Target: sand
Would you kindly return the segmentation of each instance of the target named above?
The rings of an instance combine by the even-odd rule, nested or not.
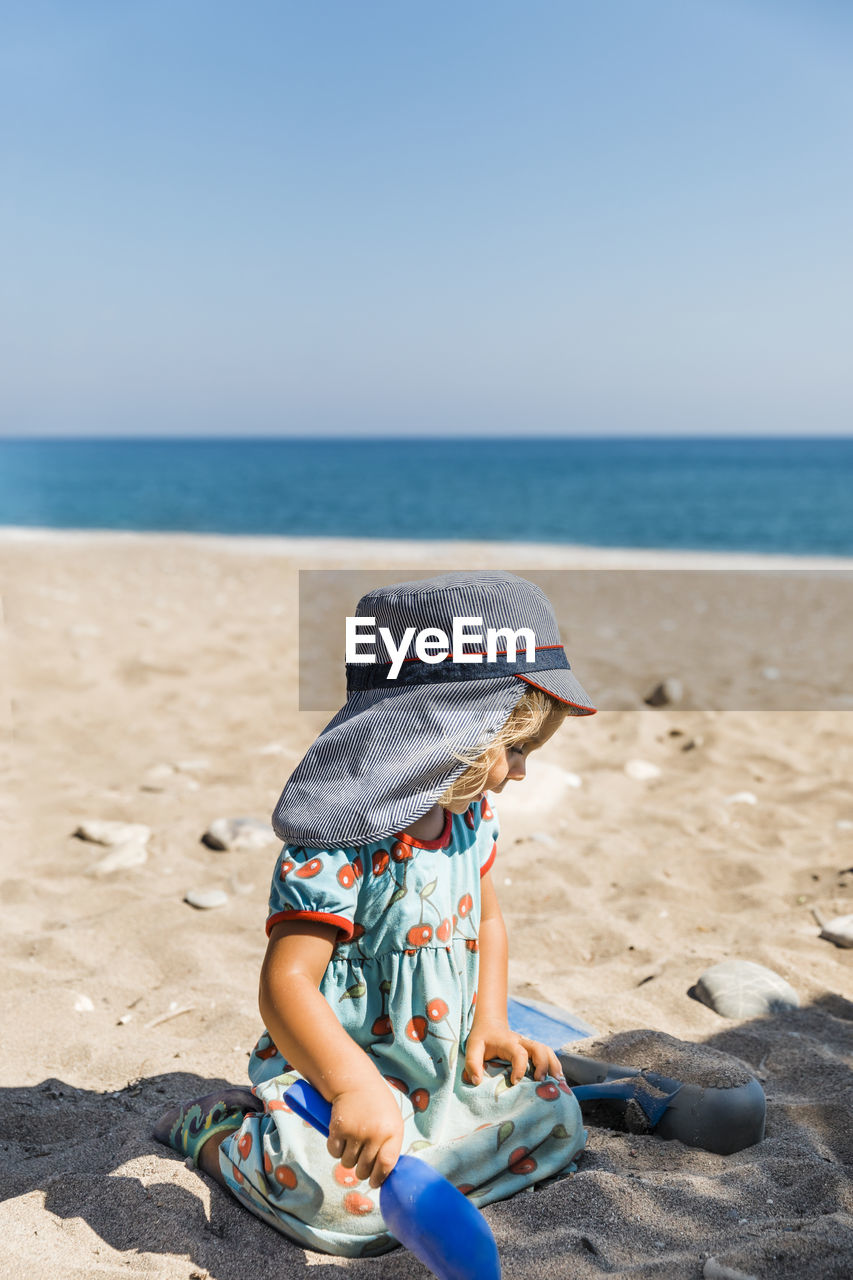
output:
[[[466,567],[637,570],[828,568],[830,563],[559,548],[5,531],[0,537],[3,810],[0,814],[3,859],[2,1232],[0,1276],[290,1280],[296,1276],[421,1277],[426,1271],[402,1250],[373,1261],[350,1261],[302,1251],[257,1220],[149,1137],[151,1124],[166,1104],[227,1082],[244,1084],[247,1055],[260,1029],[256,998],[269,877],[278,849],[216,853],[200,842],[212,818],[247,815],[267,820],[288,773],[330,715],[298,710],[297,615],[298,569],[434,570]],[[660,604],[644,589],[630,601],[630,625],[605,621],[625,617],[625,577],[601,575],[594,593],[595,627],[579,628],[569,656],[587,690],[623,707],[569,722],[530,762],[527,781],[500,796],[501,845],[494,873],[510,934],[510,989],[575,1011],[597,1030],[597,1045],[639,1028],[724,1052],[761,1079],[768,1097],[767,1137],[756,1146],[726,1158],[658,1139],[592,1127],[578,1173],[487,1209],[508,1280],[601,1276],[699,1278],[708,1255],[753,1277],[825,1280],[853,1275],[851,1048],[853,953],[820,939],[812,908],[831,916],[853,911],[853,711],[843,700],[852,687],[837,671],[838,617],[817,598],[811,645],[807,711],[780,707],[778,680],[765,678],[770,710],[761,710],[762,664],[779,664],[780,619],[771,611],[749,621],[750,683],[737,710],[720,710],[710,680],[720,635],[693,633],[686,706],[649,708],[641,700],[655,682],[670,675]],[[740,1022],[724,1019],[687,994],[705,968],[729,956],[766,964],[796,987],[801,1009]],[[79,823],[92,818],[144,823],[152,829],[146,863],[98,876],[91,869],[107,850],[73,837]],[[182,901],[194,886],[225,889],[228,906],[202,913]],[[638,782],[624,768],[637,758],[658,766],[659,776]],[[639,1037],[634,1047],[650,1066],[654,1042]]]

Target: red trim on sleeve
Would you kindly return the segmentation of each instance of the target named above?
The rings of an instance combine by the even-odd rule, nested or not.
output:
[[[452,835],[452,811],[445,809],[445,823],[441,834],[437,839],[430,841],[421,841],[403,832],[394,833],[391,838],[414,847],[426,849],[436,849],[450,846]]]
[[[484,876],[491,868],[496,858],[497,850],[496,843],[493,843],[492,849],[486,862],[480,867],[480,877]]]
[[[276,924],[286,920],[308,920],[324,924],[334,924],[345,935],[342,941],[348,941],[354,936],[355,928],[354,923],[347,918],[330,913],[313,911],[291,910],[286,910],[275,913],[266,920],[266,934],[269,938],[272,929]]]

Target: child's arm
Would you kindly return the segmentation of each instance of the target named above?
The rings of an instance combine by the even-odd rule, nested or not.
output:
[[[338,929],[314,922],[292,921],[279,923],[272,928],[260,978],[259,1005],[266,1028],[285,1059],[333,1105],[327,1150],[347,1168],[355,1168],[358,1177],[378,1187],[394,1166],[402,1148],[403,1124],[401,1113],[374,1063],[347,1033],[318,989],[331,957]]]
[[[529,1059],[533,1061],[535,1078],[540,1081],[547,1073],[560,1078],[563,1071],[555,1052],[545,1045],[521,1036],[511,1030],[507,1018],[507,975],[508,955],[507,934],[490,871],[481,878],[481,918],[479,934],[479,975],[476,1010],[466,1048],[466,1072],[475,1085],[482,1079],[484,1062],[494,1057],[512,1063],[511,1084],[519,1082],[527,1071]]]

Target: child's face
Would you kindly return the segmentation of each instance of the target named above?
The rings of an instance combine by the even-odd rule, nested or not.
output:
[[[526,777],[526,760],[530,753],[540,747],[552,737],[564,719],[563,714],[555,710],[537,735],[513,743],[502,748],[497,761],[493,766],[484,783],[484,790],[500,793],[508,780],[521,781]],[[464,811],[464,804],[459,811]]]
[[[485,781],[485,789],[500,793],[508,780],[523,781],[526,775],[526,759],[532,752],[540,747],[552,737],[562,721],[562,716],[555,712],[548,720],[538,734],[533,737],[518,741],[503,748],[498,760]]]

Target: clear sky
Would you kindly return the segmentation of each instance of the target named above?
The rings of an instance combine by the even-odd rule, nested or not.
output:
[[[0,64],[2,277],[0,431],[5,434],[628,433],[851,433],[853,416],[853,6],[846,0],[247,0],[19,0],[4,5]]]

